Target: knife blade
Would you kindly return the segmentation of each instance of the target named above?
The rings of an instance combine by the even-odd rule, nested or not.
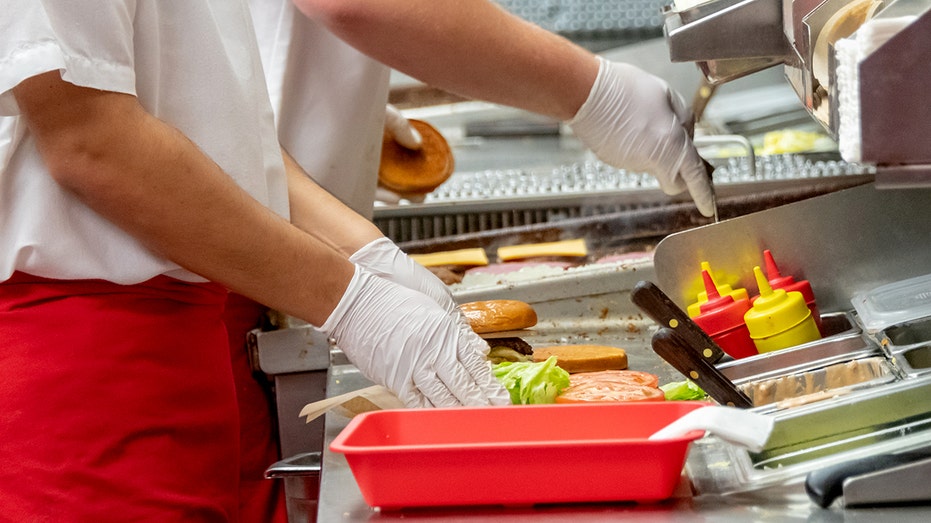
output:
[[[712,398],[720,404],[740,408],[751,408],[753,404],[749,397],[741,391],[711,363],[700,357],[693,351],[688,348],[686,342],[673,329],[666,327],[661,327],[653,336],[651,341],[654,352],[684,375],[696,383]]]
[[[668,327],[678,332],[685,341],[689,350],[695,352],[701,358],[713,364],[724,358],[725,353],[710,336],[706,333],[656,285],[649,281],[639,281],[631,291],[631,301],[647,314],[652,319],[661,326]]]
[[[714,223],[719,223],[719,214],[713,175],[715,167],[702,157],[702,161],[704,165],[708,179],[712,202]]]

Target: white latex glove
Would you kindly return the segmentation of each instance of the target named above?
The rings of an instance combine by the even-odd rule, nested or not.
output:
[[[381,277],[408,288],[421,292],[432,298],[448,312],[461,316],[460,312],[447,285],[427,269],[415,261],[397,247],[393,241],[386,237],[380,237],[364,246],[350,256],[350,261]]]
[[[572,120],[568,122],[575,135],[603,161],[618,168],[649,173],[656,177],[662,190],[669,195],[679,194],[687,189],[702,215],[713,216],[712,193],[705,167],[691,140],[692,114],[683,98],[664,81],[632,65],[612,62],[598,56],[600,64],[599,72],[588,98]]]
[[[418,131],[410,125],[409,121],[405,118],[397,108],[389,104],[386,108],[385,128],[394,138],[397,143],[408,149],[417,150],[422,147],[422,137]]]
[[[492,374],[490,365],[485,356],[489,347],[480,337],[457,321],[430,297],[379,277],[357,265],[352,280],[337,306],[323,325],[319,329],[335,339],[337,345],[367,378],[390,389],[409,407],[506,405],[511,402],[508,393]]]
[[[416,151],[422,147],[422,136],[409,122],[395,106],[388,104],[386,108],[385,129],[400,146]],[[415,203],[420,203],[425,199],[425,195],[402,195],[379,185],[376,189],[375,201],[384,203],[397,204],[403,199]]]

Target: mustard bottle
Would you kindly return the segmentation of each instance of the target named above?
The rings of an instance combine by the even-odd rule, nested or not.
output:
[[[730,284],[716,284],[712,277],[712,282],[720,296],[731,296],[735,302],[748,299],[748,291],[744,288],[740,288],[734,289]],[[697,301],[687,306],[687,313],[689,317],[693,319],[701,314],[701,306],[708,302],[708,292],[702,291],[697,294]],[[707,271],[710,277],[711,273],[710,263],[706,261],[701,261],[701,271]]]
[[[754,273],[760,292],[751,309],[745,313],[744,320],[759,353],[775,351],[820,339],[820,334],[817,325],[801,292],[781,289],[773,289],[759,266],[755,266]]]

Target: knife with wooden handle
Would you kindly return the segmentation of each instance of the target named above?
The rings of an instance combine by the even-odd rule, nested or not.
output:
[[[687,345],[689,350],[696,352],[701,358],[712,364],[716,363],[724,357],[725,353],[710,336],[706,333],[654,283],[647,281],[639,281],[631,292],[631,300],[652,319],[661,326],[673,329],[683,338]]]
[[[712,398],[720,404],[741,408],[751,408],[753,404],[749,397],[738,389],[735,384],[722,373],[710,362],[700,357],[686,346],[686,342],[672,328],[662,327],[652,336],[652,345],[654,352],[684,375],[696,383]]]

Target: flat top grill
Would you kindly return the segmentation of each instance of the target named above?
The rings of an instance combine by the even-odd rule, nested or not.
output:
[[[580,218],[661,207],[689,202],[687,194],[671,197],[663,193],[653,176],[615,168],[596,160],[571,163],[549,168],[508,169],[456,173],[421,203],[375,207],[374,222],[388,237],[399,243]],[[719,199],[736,198],[776,191],[835,186],[841,188],[871,180],[873,167],[844,162],[829,154],[787,154],[755,157],[755,172],[751,171],[746,157],[734,157],[715,161],[714,180]]]

